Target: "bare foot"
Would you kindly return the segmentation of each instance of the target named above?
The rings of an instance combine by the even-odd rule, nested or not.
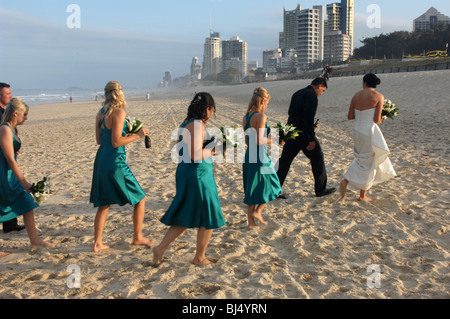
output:
[[[253,214],[249,214],[247,215],[248,219],[247,221],[248,225],[248,228],[249,230],[255,228],[259,228],[259,227],[256,223],[254,218],[253,217],[252,218]]]
[[[34,247],[38,248],[53,247],[53,243],[51,242],[46,242],[41,240],[37,240],[37,241],[31,243],[31,246]]]
[[[164,253],[159,250],[157,246],[153,248],[153,257],[152,266],[155,267],[159,267],[161,264],[163,259]]]
[[[96,244],[95,246],[94,244],[93,252],[97,253],[102,251],[110,249],[111,247],[106,245],[100,244]]]
[[[254,212],[252,216],[254,218],[260,222],[261,224],[266,225],[267,225],[267,221],[266,223],[262,216],[262,213],[258,212]]]
[[[359,197],[358,201],[359,199],[359,201],[363,201],[371,203],[374,202],[374,199],[368,197],[364,197],[364,198]]]
[[[248,230],[260,230],[260,226],[256,225],[248,225]]]
[[[0,258],[5,257],[9,255],[8,253],[0,252]]]
[[[154,240],[150,240],[146,238],[144,238],[137,240],[133,240],[132,245],[141,246],[152,246],[155,242]]]
[[[193,261],[193,264],[197,266],[201,267],[211,264],[211,261],[205,258],[199,259],[201,258],[195,257]]]

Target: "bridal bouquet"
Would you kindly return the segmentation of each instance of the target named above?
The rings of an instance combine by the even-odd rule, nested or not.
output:
[[[395,104],[390,100],[385,100],[383,107],[382,116],[383,120],[387,120],[389,118],[393,120],[398,114],[399,112],[399,110]]]
[[[280,142],[285,142],[285,144],[288,140],[297,138],[302,131],[296,130],[294,129],[293,125],[289,124],[286,124],[278,123],[276,127],[279,131]]]
[[[143,127],[143,122],[135,118],[127,117],[126,120],[127,130],[127,134],[137,134]],[[149,136],[145,136],[145,144],[146,148],[151,148],[151,140]]]
[[[30,191],[34,198],[37,204],[40,205],[42,201],[48,199],[49,195],[52,193],[50,187],[50,181],[49,177],[44,177],[41,181],[32,184]]]

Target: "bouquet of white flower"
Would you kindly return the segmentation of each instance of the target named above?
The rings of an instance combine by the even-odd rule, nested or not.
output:
[[[293,125],[289,124],[286,124],[278,123],[276,127],[279,131],[280,144],[281,142],[285,142],[285,144],[288,140],[297,138],[302,131],[296,130],[294,129]]]
[[[143,122],[135,118],[128,117],[126,118],[127,130],[127,134],[137,134],[143,127]],[[151,140],[149,136],[145,136],[145,147],[149,149],[150,147],[151,149]]]
[[[48,199],[49,196],[52,192],[50,188],[50,181],[49,177],[45,177],[40,181],[36,183],[33,183],[30,191],[34,198],[37,204],[40,205],[42,201]]]
[[[126,118],[127,128],[128,128],[127,131],[128,134],[136,134],[142,129],[143,125],[143,123],[135,118],[128,117]]]
[[[383,120],[387,120],[389,118],[393,120],[398,114],[399,112],[399,110],[395,104],[390,100],[385,100],[383,107],[382,116]]]

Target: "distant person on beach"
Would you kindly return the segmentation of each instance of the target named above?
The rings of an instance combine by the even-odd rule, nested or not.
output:
[[[323,69],[322,76],[327,82],[329,80],[331,73],[333,69],[329,67],[329,66],[327,63]]]
[[[11,88],[10,90],[10,85],[6,83],[0,83],[0,123],[6,106],[10,101],[12,97]],[[3,222],[3,231],[4,233],[8,233],[14,231],[20,231],[26,228],[22,225],[18,225],[18,221],[16,217],[11,220]]]
[[[368,190],[374,185],[388,180],[396,176],[396,174],[388,157],[390,152],[383,135],[378,125],[382,123],[382,114],[384,102],[384,96],[376,91],[376,87],[382,82],[375,74],[369,73],[363,77],[363,90],[359,91],[352,99],[348,115],[348,119],[354,121],[353,130],[353,135],[355,160],[349,167],[340,186],[340,192],[343,199],[346,195],[346,191],[349,184],[360,189],[359,201],[363,201],[374,202],[367,195]]]
[[[282,187],[283,186],[291,165],[294,159],[301,150],[310,161],[315,183],[314,187],[316,197],[320,197],[329,195],[335,192],[337,188],[327,188],[327,176],[323,153],[320,143],[316,136],[315,131],[317,124],[315,117],[318,105],[318,96],[322,95],[328,87],[326,80],[320,77],[313,80],[310,86],[296,92],[292,97],[289,112],[288,124],[292,125],[301,132],[297,138],[289,140],[284,147],[279,161],[278,176]],[[286,194],[281,194],[279,198],[286,199]]]
[[[256,88],[253,93],[247,112],[243,119],[243,127],[246,132],[246,136],[247,151],[245,155],[245,161],[243,165],[243,179],[245,196],[244,203],[247,204],[248,222],[248,228],[250,229],[258,227],[255,220],[264,225],[268,224],[264,220],[262,214],[263,210],[269,202],[277,198],[282,193],[280,182],[267,150],[267,145],[272,144],[272,139],[267,137],[270,133],[270,129],[265,112],[269,103],[271,98],[266,89],[262,88]]]
[[[206,257],[206,251],[214,230],[226,225],[221,208],[213,170],[213,163],[212,158],[215,154],[215,149],[205,147],[212,139],[204,126],[216,110],[214,99],[209,93],[197,93],[191,103],[188,109],[188,115],[180,127],[178,148],[180,161],[176,173],[176,195],[168,210],[161,219],[162,223],[170,227],[166,233],[161,243],[153,248],[153,266],[158,267],[163,260],[163,256],[169,245],[189,228],[198,228],[197,247],[193,262],[196,266],[202,266],[212,263]]]
[[[146,100],[149,101],[150,99],[150,92],[147,92],[146,96]]]
[[[102,238],[105,222],[111,205],[116,204],[122,206],[129,204],[134,206],[133,219],[133,228],[134,232],[132,244],[149,246],[153,243],[142,235],[142,227],[144,218],[146,195],[128,166],[126,160],[125,146],[145,137],[149,132],[148,128],[143,128],[136,134],[126,134],[126,101],[120,83],[111,81],[105,86],[105,100],[101,109],[98,113],[95,120],[96,140],[100,146],[95,159],[90,201],[98,209],[94,224],[94,253],[111,248],[103,243]]]
[[[43,247],[51,246],[51,243],[43,241],[38,236],[35,224],[34,209],[38,207],[30,192],[32,186],[26,179],[17,163],[17,153],[21,147],[21,141],[15,132],[17,132],[16,127],[24,124],[27,119],[29,110],[27,105],[17,98],[12,98],[6,107],[0,125],[0,221],[4,222],[18,217],[23,216],[25,226],[32,246]],[[0,257],[5,255],[5,253],[0,253]]]

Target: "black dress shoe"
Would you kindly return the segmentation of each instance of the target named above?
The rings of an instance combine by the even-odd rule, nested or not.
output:
[[[330,188],[328,189],[327,189],[321,193],[320,194],[316,194],[316,197],[323,197],[329,195],[330,195],[336,192],[336,188]]]
[[[13,226],[3,226],[3,231],[4,233],[8,233],[14,231],[20,231],[26,228],[24,227],[26,226],[20,225],[15,225]]]

